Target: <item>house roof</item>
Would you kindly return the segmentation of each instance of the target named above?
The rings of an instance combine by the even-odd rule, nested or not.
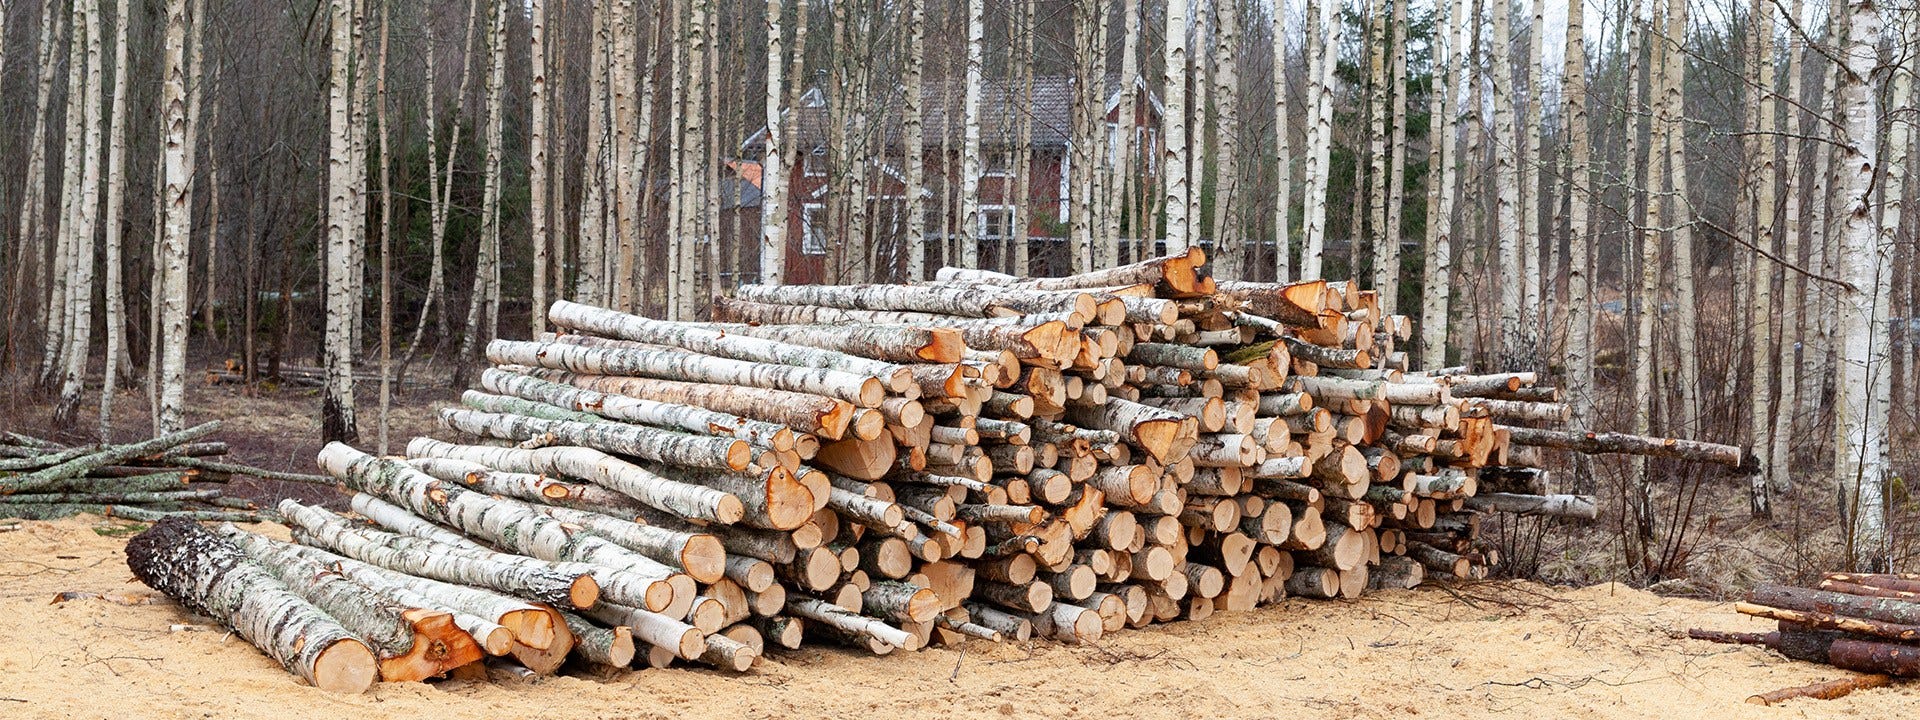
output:
[[[1075,79],[1066,75],[1035,76],[1030,99],[1019,98],[1018,88],[1003,80],[985,80],[981,97],[981,143],[989,148],[1015,145],[1016,120],[1024,114],[1032,118],[1032,142],[1036,148],[1065,148],[1071,139]],[[944,135],[955,147],[963,142],[965,81],[952,78],[923,84],[923,143],[929,147],[937,146]],[[827,146],[831,119],[824,92],[817,87],[806,91],[797,107],[787,109],[785,117],[796,124],[796,143],[801,149]],[[896,148],[902,144],[901,113],[889,112],[884,119],[885,145]],[[1121,100],[1121,83],[1116,75],[1106,78],[1107,98],[1104,109],[1110,113]],[[749,155],[757,155],[767,132],[763,126],[743,142],[743,151]],[[1136,79],[1136,88],[1144,94],[1154,114],[1160,113],[1161,105],[1143,80]]]

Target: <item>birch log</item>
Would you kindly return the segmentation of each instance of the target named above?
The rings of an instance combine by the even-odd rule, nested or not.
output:
[[[738,498],[719,490],[666,478],[597,450],[581,447],[554,447],[531,450],[481,446],[461,446],[425,438],[415,438],[408,446],[409,456],[460,459],[511,472],[552,474],[578,478],[633,498],[651,507],[685,518],[730,524],[739,521],[745,513]]]
[[[221,620],[268,655],[315,686],[331,692],[364,693],[374,681],[378,670],[376,657],[367,645],[317,607],[300,598],[234,545],[186,519],[161,521],[128,542],[127,563],[137,578],[194,610]]]
[[[496,363],[526,365],[588,374],[635,376],[800,392],[837,398],[862,407],[876,407],[882,399],[887,388],[881,380],[840,371],[741,361],[668,350],[644,350],[588,347],[560,342],[543,343],[497,340],[488,345],[487,358]]]

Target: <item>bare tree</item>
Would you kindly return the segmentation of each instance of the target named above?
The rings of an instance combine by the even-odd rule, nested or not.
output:
[[[1752,51],[1748,60],[1750,93],[1757,96],[1753,122],[1756,134],[1752,142],[1753,155],[1743,179],[1752,189],[1754,243],[1763,251],[1772,252],[1775,244],[1774,214],[1775,210],[1775,98],[1765,70],[1773,68],[1773,26],[1772,3],[1756,0],[1749,15]],[[1751,368],[1749,423],[1750,448],[1758,455],[1771,446],[1769,435],[1773,426],[1769,401],[1774,394],[1762,390],[1772,377],[1774,349],[1772,331],[1774,268],[1772,262],[1755,253],[1746,258],[1750,266],[1750,296],[1747,319]],[[1764,473],[1755,473],[1749,480],[1750,510],[1755,517],[1771,517],[1770,489]]]
[[[1878,232],[1871,191],[1879,160],[1877,131],[1878,101],[1870,85],[1882,37],[1882,18],[1873,0],[1847,0],[1847,31],[1839,99],[1844,121],[1839,145],[1844,222],[1842,264],[1848,287],[1841,288],[1838,330],[1841,357],[1834,408],[1836,443],[1835,469],[1847,548],[1854,569],[1871,572],[1883,571],[1891,561],[1885,502],[1887,416],[1883,394],[1889,386],[1881,379],[1891,372],[1885,319],[1890,296],[1890,233]],[[1905,150],[1897,148],[1888,168],[1889,177],[1900,176]]]
[[[1397,312],[1400,280],[1400,256],[1407,146],[1406,35],[1408,0],[1393,0],[1393,9],[1387,37],[1387,50],[1392,58],[1391,85],[1391,143],[1384,228],[1380,232],[1379,251],[1375,258],[1375,287],[1379,293],[1383,312]]]
[[[1665,133],[1669,181],[1663,222],[1671,232],[1671,255],[1675,309],[1674,325],[1678,370],[1676,381],[1681,394],[1678,417],[1680,428],[1695,428],[1700,411],[1700,373],[1696,337],[1698,325],[1694,273],[1692,228],[1694,215],[1690,198],[1686,156],[1687,136],[1684,100],[1687,20],[1687,0],[1668,0],[1668,15],[1663,43],[1668,44],[1662,121],[1668,128]]]
[[[528,174],[530,190],[530,215],[533,262],[531,329],[534,337],[544,332],[549,283],[550,251],[548,193],[549,174],[548,147],[549,124],[546,27],[547,19],[544,0],[529,0],[529,104],[530,120]]]
[[[767,29],[765,117],[766,133],[761,172],[762,204],[759,283],[779,286],[785,282],[786,246],[786,171],[783,162],[783,77],[782,30],[783,0],[767,0],[765,20]],[[910,31],[912,45],[907,96],[909,122],[906,131],[909,136],[917,136],[919,107],[918,58],[920,0],[909,0],[913,3]],[[918,159],[910,149],[908,155],[909,195],[916,195],[918,187]],[[924,252],[923,238],[915,236],[908,240],[918,255]],[[923,262],[909,261],[909,273],[918,280]],[[796,46],[795,54],[804,54],[804,48]],[[918,138],[910,137],[910,148]]]
[[[979,266],[979,237],[981,221],[979,205],[979,180],[982,171],[980,109],[984,70],[984,0],[967,0],[967,39],[963,111],[964,115],[962,161],[960,192],[959,265],[971,268]]]
[[[1592,278],[1593,262],[1589,233],[1589,217],[1592,195],[1587,99],[1586,56],[1584,38],[1584,9],[1582,0],[1570,0],[1564,39],[1565,55],[1563,78],[1565,106],[1563,112],[1568,144],[1567,180],[1568,208],[1567,232],[1568,240],[1566,369],[1571,427],[1577,430],[1587,429],[1592,418],[1594,370],[1593,357]],[[1594,484],[1587,467],[1578,466],[1574,483],[1577,492],[1592,492]]]
[[[1771,445],[1767,449],[1767,479],[1771,493],[1785,493],[1791,486],[1789,443],[1799,405],[1798,365],[1796,355],[1802,331],[1801,318],[1804,279],[1797,272],[1785,272],[1779,304],[1781,335],[1777,350],[1778,382],[1777,388],[1778,402],[1772,418]],[[1775,87],[1785,86],[1789,129],[1783,161],[1776,166],[1776,178],[1768,179],[1787,188],[1782,214],[1781,255],[1787,262],[1798,262],[1801,250],[1802,205],[1812,183],[1794,181],[1801,176],[1801,151],[1807,143],[1803,140],[1810,132],[1802,96],[1802,76],[1806,44],[1794,42],[1786,65],[1774,82]],[[1789,19],[1797,23],[1804,14],[1804,0],[1795,0],[1789,10]]]
[[[1515,91],[1510,49],[1511,8],[1507,0],[1493,0],[1491,89],[1494,121],[1494,195],[1500,293],[1499,312],[1503,367],[1517,367],[1531,354],[1530,325],[1522,321],[1524,295],[1523,234],[1519,212],[1520,178],[1516,160],[1524,151],[1515,123]]]
[[[353,363],[356,354],[352,339],[358,318],[353,314],[355,281],[360,269],[352,265],[358,220],[354,215],[353,188],[357,168],[353,167],[350,120],[353,86],[354,25],[357,20],[350,0],[330,0],[329,155],[325,289],[327,306],[325,352],[326,386],[322,407],[323,438],[329,441],[353,441],[358,435],[354,395]]]
[[[124,338],[126,315],[122,260],[121,214],[124,207],[127,121],[129,97],[132,93],[128,86],[128,50],[131,20],[128,0],[117,0],[115,17],[116,29],[113,92],[106,173],[108,185],[104,218],[104,249],[105,349],[98,433],[102,443],[112,442],[111,424],[119,371],[125,348]]]
[[[1290,143],[1291,125],[1289,114],[1286,46],[1286,21],[1287,11],[1284,3],[1275,3],[1270,11],[1272,44],[1273,89],[1275,126],[1275,206],[1273,223],[1275,247],[1274,265],[1276,282],[1288,282],[1292,277],[1292,265],[1289,228],[1291,221],[1292,160]]]
[[[1308,279],[1321,278],[1326,234],[1326,206],[1328,197],[1333,124],[1333,96],[1337,73],[1336,53],[1332,49],[1340,47],[1341,25],[1338,19],[1338,4],[1332,0],[1320,0],[1315,14],[1315,0],[1309,0],[1309,15],[1316,17],[1319,33],[1309,30],[1309,38],[1319,40],[1325,35],[1318,48],[1310,50],[1310,55],[1317,60],[1313,85],[1314,107],[1310,116],[1311,138],[1309,144],[1310,157],[1306,175],[1306,188],[1303,198],[1305,213],[1305,243],[1301,263],[1301,277]]]
[[[1162,136],[1165,147],[1163,165],[1164,208],[1166,227],[1166,252],[1171,253],[1186,252],[1189,243],[1187,214],[1189,186],[1187,174],[1188,152],[1186,92],[1187,74],[1188,0],[1167,0],[1164,57],[1164,108],[1162,116]]]
[[[1239,56],[1238,16],[1239,5],[1236,1],[1215,5],[1216,27],[1213,60],[1215,64],[1213,102],[1217,108],[1216,143],[1217,162],[1212,223],[1216,253],[1213,259],[1216,273],[1227,279],[1244,279],[1245,251],[1235,212],[1239,205],[1235,194],[1239,175],[1237,137],[1240,131],[1238,108],[1238,74],[1236,68]]]
[[[1464,14],[1466,0],[1446,0],[1447,20],[1442,33],[1447,64],[1444,76],[1439,74],[1439,56],[1435,55],[1434,81],[1430,127],[1437,122],[1438,142],[1429,141],[1439,161],[1429,161],[1429,210],[1423,274],[1423,294],[1421,328],[1422,366],[1444,367],[1448,341],[1452,265],[1454,208],[1461,159],[1457,150],[1458,89],[1465,79],[1463,70],[1467,47]]]
[[[64,351],[64,366],[60,398],[55,411],[55,425],[70,426],[75,422],[91,352],[92,301],[94,292],[95,234],[98,222],[100,167],[103,160],[101,119],[103,95],[102,22],[100,0],[81,0],[75,4],[75,12],[85,18],[84,91],[78,100],[83,107],[70,108],[69,113],[81,117],[85,132],[80,141],[83,151],[79,157],[69,156],[69,161],[80,160],[80,186],[69,191],[78,195],[73,201],[75,208],[71,215],[72,228],[66,241],[70,246],[72,275],[66,313],[69,324]]]

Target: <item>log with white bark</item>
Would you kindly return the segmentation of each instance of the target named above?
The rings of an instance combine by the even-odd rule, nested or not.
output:
[[[849,402],[819,395],[730,385],[575,373],[539,368],[525,368],[525,374],[556,382],[606,393],[662,402],[695,406],[748,418],[789,426],[797,431],[815,434],[828,441],[843,438],[855,408]]]
[[[590,607],[600,598],[600,585],[590,572],[567,573],[539,560],[503,554],[484,555],[468,554],[457,547],[406,536],[354,527],[336,514],[285,499],[277,506],[281,516],[298,530],[296,540],[381,568],[447,583],[482,588],[567,608]]]
[[[455,625],[451,614],[420,607],[406,607],[347,578],[344,574],[300,553],[297,547],[280,543],[226,524],[214,532],[236,546],[300,596],[335,619],[361,639],[380,657],[380,678],[386,682],[421,681],[483,658],[483,654],[473,637]]]
[[[1598,517],[1597,503],[1594,497],[1573,495],[1528,495],[1504,493],[1482,493],[1465,499],[1466,507],[1481,510],[1521,514],[1576,518],[1591,520]]]
[[[1632,454],[1728,465],[1743,470],[1758,470],[1758,460],[1738,447],[1699,441],[1641,436],[1621,433],[1587,433],[1504,426],[1498,427],[1508,431],[1510,442],[1517,445],[1552,447],[1592,454]]]
[[[408,454],[415,457],[460,459],[511,472],[564,475],[584,480],[635,499],[651,507],[685,518],[731,524],[742,520],[744,507],[738,498],[716,489],[666,478],[595,449],[580,447],[550,447],[531,450],[471,445],[456,445],[422,437],[409,442]]]
[[[791,428],[773,423],[748,419],[695,406],[660,402],[607,394],[495,369],[489,369],[482,374],[481,382],[489,391],[518,397],[622,421],[675,429],[683,432],[730,437],[782,451],[794,449],[794,434]]]
[[[744,470],[752,460],[752,448],[748,443],[736,439],[693,435],[632,425],[609,423],[585,423],[544,419],[525,416],[442,408],[441,421],[453,429],[479,436],[519,442],[537,438],[647,459],[681,467]]]
[[[548,310],[548,317],[558,325],[585,331],[605,337],[679,348],[698,353],[731,359],[805,367],[828,368],[880,378],[900,391],[901,366],[858,354],[716,330],[694,324],[654,320],[606,309],[559,300]]]
[[[378,671],[377,658],[365,643],[321,610],[295,594],[237,547],[202,527],[185,520],[165,520],[157,523],[127,543],[127,564],[137,578],[193,610],[220,620],[275,660],[316,687],[333,692],[360,693],[372,686]]]
[[[735,360],[676,350],[644,350],[571,344],[562,338],[553,342],[494,341],[487,346],[487,359],[493,363],[521,365],[596,375],[623,375],[689,382],[723,384],[829,396],[863,407],[876,407],[887,390],[887,384],[878,378],[834,370]]]

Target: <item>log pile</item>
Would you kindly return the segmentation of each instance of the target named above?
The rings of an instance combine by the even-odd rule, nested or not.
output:
[[[0,433],[0,518],[46,520],[86,513],[150,522],[172,517],[257,523],[260,519],[253,502],[224,495],[225,484],[234,474],[313,481],[319,478],[271,472],[234,463],[224,458],[228,451],[226,443],[206,440],[221,426],[217,421],[136,442],[107,446],[68,446],[16,433]]]
[[[1825,664],[1864,675],[1837,681],[1753,695],[1748,702],[1770,704],[1797,697],[1832,699],[1859,689],[1884,685],[1889,677],[1920,677],[1920,574],[1828,573],[1816,589],[1766,583],[1758,586],[1734,607],[1738,613],[1777,621],[1777,630],[1763,633],[1729,632],[1698,629],[1690,630],[1689,637],[1716,642],[1762,645],[1792,659]]]
[[[682,661],[742,671],[768,650],[824,640],[884,654],[971,639],[1094,642],[1119,629],[1251,608],[1290,596],[1329,598],[1485,575],[1499,557],[1477,534],[1483,512],[1593,517],[1594,499],[1552,494],[1534,446],[1633,452],[1677,452],[1724,462],[1724,446],[1606,441],[1532,426],[1564,420],[1565,408],[1528,373],[1413,372],[1400,348],[1411,327],[1405,317],[1382,315],[1375,295],[1346,283],[1214,283],[1197,251],[1082,275],[1038,280],[951,268],[921,286],[749,287],[715,302],[713,323],[663,322],[561,300],[548,311],[558,335],[490,343],[481,384],[441,417],[463,440],[413,439],[404,458],[377,458],[337,443],[320,453],[319,465],[350,492],[351,516],[287,501],[279,507],[298,544],[273,543],[226,527],[215,534],[267,569],[297,558],[345,578],[371,597],[329,600],[287,584],[355,632],[363,606],[448,615],[488,653],[536,672],[553,672],[570,653],[594,664],[661,666]],[[421,673],[387,676],[383,665],[414,645],[368,641],[388,680]]]

